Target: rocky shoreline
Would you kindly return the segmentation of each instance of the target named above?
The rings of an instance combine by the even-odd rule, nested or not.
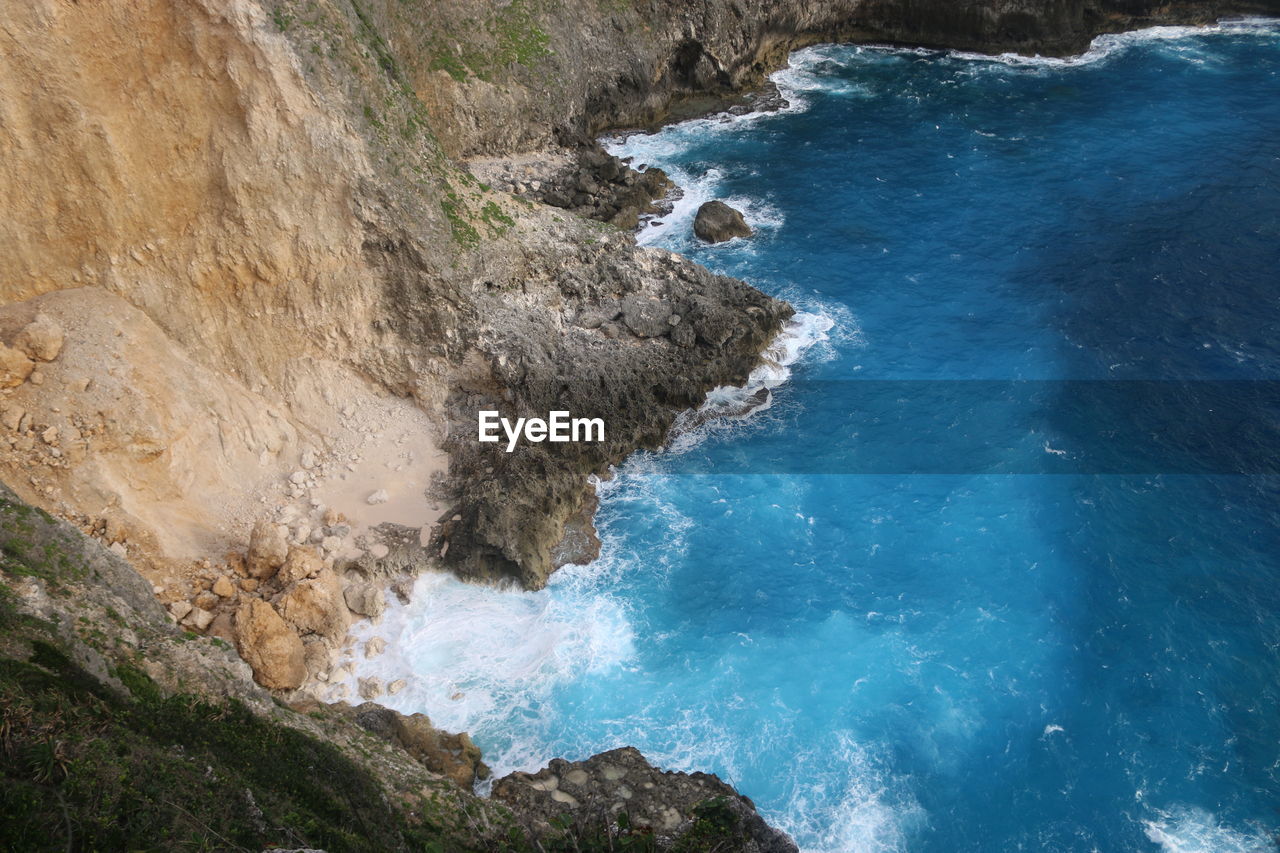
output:
[[[792,311],[783,303],[667,252],[637,249],[631,229],[661,212],[671,182],[659,170],[609,157],[595,136],[715,111],[769,108],[778,95],[761,86],[793,49],[820,41],[870,41],[991,51],[1075,53],[1096,34],[1155,24],[1198,24],[1232,13],[1280,13],[1278,0],[1168,4],[1136,0],[1003,0],[957,5],[946,0],[824,0],[815,3],[520,1],[276,0],[146,2],[58,8],[34,3],[13,13],[14,50],[0,62],[0,106],[6,108],[0,183],[6,209],[0,314],[0,476],[17,494],[2,497],[24,526],[32,505],[69,521],[93,542],[35,525],[91,568],[87,576],[44,575],[24,544],[6,557],[4,581],[26,614],[63,625],[112,621],[112,648],[60,628],[59,643],[109,691],[140,697],[112,673],[138,666],[169,695],[195,692],[336,742],[347,752],[366,734],[383,748],[369,773],[399,792],[449,779],[449,813],[484,812],[462,832],[493,841],[507,820],[468,792],[484,765],[470,740],[371,704],[326,706],[313,697],[353,670],[352,620],[379,617],[389,594],[405,598],[419,571],[449,570],[466,579],[540,589],[558,566],[598,555],[590,480],[638,449],[661,447],[677,418],[718,385],[741,384]],[[728,831],[739,849],[790,850],[730,788],[709,777],[661,774],[628,752],[497,782],[526,839],[545,838],[565,813],[611,844],[620,802],[664,850],[697,832]],[[474,439],[480,409],[520,417],[561,409],[607,422],[600,444],[519,446],[513,454]],[[26,633],[4,648],[23,667],[37,647]],[[396,692],[395,683],[363,685],[361,699]],[[53,595],[59,584],[84,592],[84,603]]]

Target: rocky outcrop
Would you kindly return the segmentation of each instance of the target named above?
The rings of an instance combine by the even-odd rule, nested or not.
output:
[[[714,200],[702,204],[697,212],[693,226],[694,233],[701,240],[712,243],[724,242],[736,238],[748,238],[754,233],[745,220],[741,212],[719,200]]]
[[[428,717],[422,714],[404,715],[368,701],[350,711],[356,723],[383,738],[399,745],[430,770],[448,778],[464,790],[471,790],[476,781],[488,778],[491,772],[481,759],[480,751],[466,734],[451,734],[433,727]]]
[[[350,707],[324,705],[302,693],[272,695],[252,681],[247,664],[226,644],[214,638],[194,637],[172,624],[146,581],[123,559],[69,525],[26,505],[0,485],[0,693],[7,760],[0,762],[5,843],[14,849],[168,849],[176,835],[206,849],[323,849],[352,851],[533,849],[508,809],[471,793],[457,767],[483,772],[478,753],[465,737],[435,730],[422,718],[404,718],[400,737],[383,737],[357,722]]]
[[[431,0],[410,5],[394,0],[368,0],[368,15],[393,43],[419,47],[404,57],[403,73],[441,129],[442,146],[455,156],[493,155],[581,141],[607,129],[649,126],[664,119],[729,107],[744,89],[756,88],[797,47],[824,41],[883,42],[992,52],[1013,51],[1058,55],[1082,51],[1094,35],[1156,24],[1209,22],[1225,14],[1280,12],[1277,0],[1215,0],[1171,3],[1160,0],[884,0],[657,0],[653,2],[604,4],[589,0],[565,0],[552,4],[493,4],[480,0]]]
[[[514,773],[494,783],[492,795],[529,821],[527,825],[534,837],[554,836],[560,826],[608,825],[611,842],[619,842],[630,834],[652,835],[659,850],[732,850],[747,853],[797,853],[796,845],[783,833],[769,826],[757,813],[753,803],[712,774],[666,772],[653,767],[636,749],[628,747],[602,753],[577,763],[556,759],[536,774]]]

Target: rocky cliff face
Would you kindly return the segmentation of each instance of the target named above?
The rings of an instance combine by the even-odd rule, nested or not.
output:
[[[1280,14],[1277,0],[1169,2],[1162,0],[807,0],[803,3],[763,0],[521,0],[502,5],[478,0],[441,0],[407,4],[392,0],[367,0],[368,13],[405,60],[406,79],[441,126],[440,142],[451,155],[468,156],[538,148],[558,141],[574,145],[605,129],[646,125],[661,120],[685,99],[705,108],[708,95],[726,96],[760,83],[794,48],[822,41],[884,42],[991,52],[1013,51],[1058,54],[1080,52],[1096,34],[1166,23],[1193,24],[1209,22],[1225,14]]]
[[[719,384],[741,382],[791,310],[752,289],[665,252],[638,250],[627,231],[486,186],[463,159],[585,144],[600,130],[653,123],[687,106],[706,108],[760,82],[797,45],[840,38],[980,49],[1073,52],[1095,33],[1145,24],[1203,22],[1223,13],[1280,12],[1280,0],[1039,0],[102,0],[3,0],[0,10],[0,477],[26,500],[70,521],[116,553],[97,573],[118,598],[73,618],[124,618],[124,639],[163,691],[232,696],[260,716],[273,708],[229,649],[201,641],[196,687],[171,682],[194,667],[149,590],[187,627],[239,643],[259,682],[286,690],[305,678],[325,678],[349,618],[380,613],[383,583],[433,564],[470,577],[541,586],[558,563],[591,556],[593,497],[586,481],[637,448],[660,446],[675,416]],[[606,441],[591,445],[524,445],[512,453],[474,440],[480,408],[519,418],[561,409],[606,421]],[[466,759],[445,775],[479,771],[467,744],[364,709],[342,716],[413,753]],[[617,173],[606,205],[591,203],[589,173],[562,204],[624,225],[660,179]],[[73,681],[83,669],[119,693],[118,665],[76,647],[74,665],[52,668]],[[56,611],[41,584],[19,583],[27,613],[43,619]],[[698,827],[697,804],[681,799],[677,826]],[[122,555],[142,571],[145,583],[119,569]],[[254,528],[273,556],[248,549]],[[397,776],[415,785],[421,760]],[[512,782],[512,796],[545,803]]]
[[[128,564],[69,525],[28,506],[0,485],[0,816],[6,846],[13,850],[123,849],[326,849],[334,851],[576,851],[700,849],[794,850],[784,836],[765,825],[751,804],[714,776],[661,773],[633,750],[620,750],[578,765],[559,764],[541,774],[512,776],[496,784],[509,794],[502,801],[474,796],[470,786],[487,772],[468,737],[437,730],[423,714],[405,716],[375,705],[320,704],[303,693],[267,693],[226,642],[180,630],[157,603],[149,586]],[[551,806],[564,805],[541,794],[553,770],[591,807],[562,822]],[[612,798],[600,809],[588,794]]]
[[[716,384],[742,379],[786,312],[778,303],[677,258],[637,251],[625,234],[491,191],[449,161],[434,134],[438,125],[406,83],[399,58],[361,3],[311,3],[304,9],[242,3],[16,4],[4,25],[14,47],[3,58],[0,204],[4,205],[1,322],[12,336],[42,310],[69,331],[65,356],[10,392],[4,403],[15,425],[0,465],[25,496],[94,528],[110,513],[132,532],[125,543],[160,582],[187,563],[242,546],[255,516],[275,513],[292,500],[307,514],[317,510],[314,475],[290,479],[308,455],[336,458],[345,415],[387,395],[410,402],[404,424],[424,453],[444,445],[453,450],[452,488],[436,492],[449,526],[417,561],[443,558],[463,574],[543,584],[562,522],[585,504],[585,478],[639,446],[656,446],[673,415]],[[608,420],[607,443],[581,451],[516,453],[480,463],[474,440],[476,403],[524,414],[584,406],[588,397]],[[664,314],[664,328],[582,322],[603,304],[618,318],[626,300]],[[38,439],[51,428],[78,441],[74,454]],[[420,491],[409,521],[428,528],[434,517]]]
[[[369,454],[354,445],[383,443],[389,422],[412,438],[419,459],[449,453],[448,482],[435,481],[429,506],[419,482],[399,523],[422,528],[430,546],[400,563],[441,561],[465,575],[544,584],[566,521],[581,518],[590,500],[584,480],[639,446],[658,445],[674,414],[717,384],[741,380],[788,309],[678,258],[637,250],[625,233],[484,186],[453,158],[581,143],[597,130],[658,120],[682,97],[729,94],[760,81],[796,45],[822,39],[877,39],[984,49],[1073,50],[1095,32],[1155,21],[1196,21],[1227,11],[1276,10],[1277,0],[1155,5],[1147,0],[827,0],[799,3],[734,0],[515,0],[500,4],[474,0],[249,0],[75,4],[40,0],[9,5],[3,26],[10,47],[0,59],[0,251],[0,335],[7,343],[40,312],[68,330],[64,355],[5,392],[0,472],[30,499],[100,531],[109,520],[153,580],[182,576],[184,566],[242,548],[256,518],[294,512],[336,563],[378,560],[319,521],[324,509],[355,516],[364,495],[335,496],[325,480],[360,479]],[[561,408],[606,416],[608,441],[600,446],[549,446],[498,455],[472,441],[479,406],[524,416]],[[71,442],[40,440],[52,428]]]

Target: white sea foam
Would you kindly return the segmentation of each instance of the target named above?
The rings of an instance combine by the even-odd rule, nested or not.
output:
[[[925,812],[910,795],[896,790],[884,769],[852,735],[846,732],[839,735],[836,749],[827,755],[811,751],[798,755],[790,777],[790,787],[785,808],[767,816],[795,837],[805,839],[804,853],[892,853],[905,850],[911,829],[925,821]]]
[[[792,317],[762,355],[760,363],[751,373],[743,386],[720,386],[709,392],[705,401],[699,409],[682,413],[676,421],[668,448],[668,452],[683,453],[695,447],[711,434],[731,427],[736,423],[768,410],[772,403],[774,390],[790,378],[793,365],[810,349],[828,340],[835,322],[828,314],[799,311]]]
[[[659,217],[647,217],[636,237],[639,245],[655,245],[675,235],[689,234],[698,208],[705,202],[719,198],[742,212],[746,221],[754,230],[766,232],[780,227],[785,219],[782,211],[765,200],[736,195],[722,196],[720,190],[725,176],[721,170],[713,168],[696,174],[674,162],[692,139],[740,134],[762,120],[808,110],[812,93],[819,91],[834,95],[863,95],[867,90],[859,84],[834,84],[822,72],[824,66],[836,62],[840,47],[820,46],[793,53],[788,67],[770,75],[788,105],[780,109],[739,114],[727,113],[687,121],[654,133],[634,133],[602,138],[601,142],[608,151],[618,157],[629,158],[634,166],[657,165],[665,170],[678,188],[671,197],[672,209]]]
[[[1249,17],[1234,19],[1226,19],[1214,25],[1198,26],[1161,26],[1114,34],[1104,34],[1096,37],[1085,52],[1074,56],[1062,57],[1029,56],[1015,53],[1006,53],[995,55],[953,50],[944,52],[950,58],[981,63],[997,63],[1014,68],[1031,69],[1062,69],[1091,65],[1109,60],[1135,47],[1157,42],[1174,43],[1180,53],[1195,62],[1197,47],[1193,38],[1198,36],[1239,35],[1280,36],[1280,20],[1272,18]],[[930,56],[939,55],[939,51],[921,48],[900,48],[885,46],[864,46],[858,50]]]
[[[1263,853],[1276,849],[1272,835],[1260,827],[1252,826],[1247,829],[1235,829],[1222,825],[1214,815],[1202,809],[1179,807],[1157,813],[1156,817],[1143,821],[1144,832],[1147,838],[1167,853]]]
[[[446,574],[428,573],[417,579],[410,605],[390,604],[379,625],[364,623],[356,628],[356,673],[344,682],[354,695],[358,677],[378,677],[386,684],[403,677],[408,684],[400,693],[380,697],[381,703],[406,713],[425,712],[442,728],[457,731],[501,731],[522,716],[532,722],[540,716],[539,707],[554,688],[591,672],[616,669],[634,654],[631,626],[622,605],[583,576],[610,569],[606,560],[592,566],[566,568],[556,578],[557,588],[535,592],[465,584]],[[501,754],[487,756],[497,770],[536,769],[547,759],[535,743],[543,733],[535,729],[523,743],[512,742]],[[365,641],[375,636],[386,639],[386,652],[369,660],[364,657]]]

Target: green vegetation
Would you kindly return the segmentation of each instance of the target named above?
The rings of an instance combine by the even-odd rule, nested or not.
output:
[[[332,743],[252,711],[234,699],[213,701],[190,695],[168,695],[138,666],[137,649],[120,643],[116,632],[148,632],[148,625],[132,625],[114,606],[93,606],[95,586],[108,584],[86,565],[81,536],[43,513],[7,496],[0,496],[0,828],[0,851],[85,850],[253,850],[280,845],[348,851],[480,851],[512,849],[485,842],[458,794],[424,788],[412,799],[391,799],[382,781]],[[54,615],[64,626],[23,613],[13,584],[21,579],[64,594]],[[212,643],[206,638],[161,632],[152,642]],[[91,648],[102,652],[114,680],[94,675]]]
[[[480,241],[480,234],[469,220],[467,207],[457,192],[449,191],[441,202],[441,206],[449,223],[453,239],[460,245],[468,248],[477,245]]]
[[[16,576],[36,577],[46,582],[51,592],[62,592],[65,584],[84,577],[87,569],[83,561],[69,556],[50,542],[41,542],[36,534],[39,529],[55,521],[44,511],[0,496],[0,570]]]
[[[490,20],[473,22],[470,32],[488,36],[476,42],[460,41],[455,43],[438,37],[425,47],[432,58],[428,66],[432,70],[443,70],[460,83],[470,75],[486,81],[492,81],[496,71],[516,65],[532,69],[544,57],[551,55],[549,34],[539,26],[530,0],[514,0],[510,4],[498,10]]]
[[[29,661],[0,660],[0,772],[0,822],[5,828],[0,846],[13,851],[53,849],[162,850],[260,849],[273,843],[347,850],[442,850],[440,828],[409,822],[406,813],[389,805],[378,782],[329,744],[255,715],[233,700],[215,706],[186,695],[166,698],[142,671],[122,666],[114,674],[129,688],[130,697],[115,695],[49,642],[34,639]]]

